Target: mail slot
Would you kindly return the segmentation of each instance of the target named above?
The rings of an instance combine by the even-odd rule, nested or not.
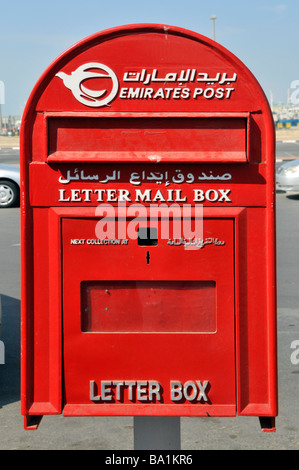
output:
[[[51,64],[37,83],[27,103],[22,121],[21,144],[21,237],[22,243],[21,330],[21,405],[26,429],[36,429],[43,415],[86,416],[258,416],[263,430],[274,431],[277,412],[275,218],[275,141],[272,114],[262,89],[248,69],[231,53],[215,42],[196,33],[173,26],[141,24],[114,28],[93,35],[71,47]]]
[[[89,118],[49,118],[48,124],[49,136],[48,161],[120,161],[139,161],[144,162],[153,155],[157,154],[160,161],[181,161],[189,157],[192,152],[194,160],[207,161],[247,161],[247,121],[245,117],[232,118],[176,117],[168,116],[163,118],[103,118],[93,119]]]

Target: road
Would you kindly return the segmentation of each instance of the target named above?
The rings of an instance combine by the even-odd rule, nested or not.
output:
[[[0,149],[0,164],[12,164],[14,165],[19,164],[19,150],[17,149],[4,148]]]
[[[181,450],[232,449],[299,449],[299,404],[298,400],[299,382],[299,366],[291,363],[291,343],[299,338],[299,249],[299,195],[287,196],[283,194],[277,194],[277,243],[278,289],[279,414],[276,433],[262,433],[257,418],[238,417],[234,418],[181,418]],[[23,420],[20,414],[20,343],[19,339],[20,321],[20,263],[19,208],[0,210],[0,258],[1,262],[0,279],[0,291],[2,300],[3,316],[2,340],[5,345],[5,364],[0,366],[0,449],[26,449],[30,450],[47,449],[74,449],[133,450],[133,421],[132,417],[66,418],[59,416],[45,416],[42,421],[38,430],[33,432],[23,431]]]
[[[276,147],[276,158],[279,160],[290,160],[294,159],[299,158],[299,142],[277,142]]]

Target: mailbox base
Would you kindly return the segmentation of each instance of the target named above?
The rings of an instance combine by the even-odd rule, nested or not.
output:
[[[259,417],[260,425],[263,432],[276,432],[275,417]]]
[[[24,418],[24,429],[30,431],[37,430],[44,415],[25,415]],[[275,417],[259,417],[260,426],[263,432],[276,432],[276,421]],[[137,417],[137,420],[140,420],[135,422],[139,423],[143,423],[144,417]],[[179,417],[173,417],[170,419],[179,419]],[[165,417],[158,418],[161,420],[165,419]],[[175,422],[179,423],[180,421]]]
[[[43,415],[28,415],[24,416],[24,429],[27,430],[37,430],[40,423],[43,417]]]

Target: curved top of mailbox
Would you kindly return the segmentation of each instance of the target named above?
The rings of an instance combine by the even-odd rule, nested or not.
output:
[[[243,63],[225,48],[210,39],[191,31],[173,26],[153,24],[138,24],[118,27],[99,32],[77,43],[62,54],[49,66],[35,86],[30,96],[22,119],[21,142],[21,159],[52,162],[89,161],[157,161],[230,162],[234,163],[271,161],[273,166],[273,156],[275,147],[273,118],[268,102],[262,89],[253,75]],[[137,118],[144,118],[142,123]]]
[[[79,42],[64,52],[49,66],[35,86],[27,103],[24,118],[32,111],[43,112],[207,112],[269,112],[269,106],[261,87],[246,66],[230,52],[217,43],[195,32],[172,26],[156,24],[139,24],[118,27],[99,32]]]

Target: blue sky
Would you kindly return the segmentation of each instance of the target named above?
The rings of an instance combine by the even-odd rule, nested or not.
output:
[[[5,84],[5,102],[2,106],[3,116],[22,114],[25,103],[34,85],[42,73],[57,56],[76,42],[98,31],[123,24],[140,23],[163,23],[183,27],[207,36],[212,37],[212,23],[209,16],[216,13],[216,40],[240,58],[249,68],[259,81],[269,99],[272,90],[274,102],[286,102],[288,89],[293,80],[299,80],[299,0],[208,0],[41,0],[0,0],[0,80]]]

